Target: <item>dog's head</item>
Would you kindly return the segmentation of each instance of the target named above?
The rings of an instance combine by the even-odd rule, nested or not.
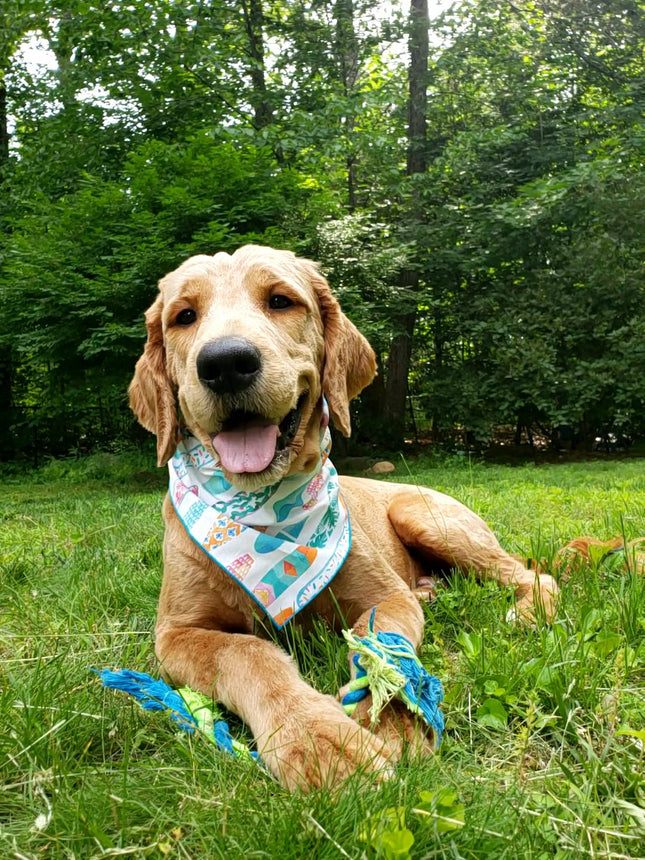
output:
[[[349,401],[371,382],[376,372],[375,355],[364,337],[344,315],[316,265],[287,251],[249,245],[229,254],[192,257],[160,281],[160,293],[146,314],[148,338],[129,390],[131,406],[141,424],[157,436],[158,463],[163,466],[174,453],[178,431],[177,403],[187,427],[210,450],[215,450],[228,480],[245,491],[271,484],[292,473],[311,470],[319,456],[319,436],[323,393],[334,423],[345,436],[350,434]]]

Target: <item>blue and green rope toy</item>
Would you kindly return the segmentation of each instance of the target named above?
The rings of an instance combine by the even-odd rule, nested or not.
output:
[[[444,719],[439,707],[443,697],[443,689],[440,681],[428,673],[421,663],[411,642],[401,634],[373,631],[374,610],[372,610],[367,637],[359,638],[350,630],[344,630],[343,635],[354,653],[352,660],[356,673],[340,703],[350,717],[357,705],[371,693],[373,702],[369,712],[373,725],[377,720],[381,711],[391,699],[398,698],[433,730],[438,746],[444,727]],[[133,696],[143,709],[164,712],[184,731],[191,734],[197,731],[222,751],[238,757],[260,761],[258,753],[232,737],[227,723],[222,719],[213,702],[206,696],[188,687],[173,689],[168,684],[145,673],[124,669],[116,671],[94,670],[100,677],[105,687],[121,691]]]
[[[359,638],[350,630],[342,633],[354,654],[352,660],[356,675],[349,685],[349,690],[340,701],[343,707],[350,717],[357,705],[371,693],[373,702],[369,710],[372,725],[376,722],[382,709],[393,698],[401,699],[408,709],[419,716],[434,732],[437,746],[440,742],[444,727],[444,719],[439,707],[443,697],[442,683],[434,676],[430,675],[421,663],[411,642],[402,634],[387,632],[373,632],[374,613],[372,609],[367,636]]]
[[[164,711],[181,729],[190,734],[197,731],[222,751],[240,758],[259,760],[258,753],[250,750],[247,746],[232,737],[227,723],[221,719],[212,701],[200,693],[188,687],[173,689],[161,679],[156,679],[147,674],[130,670],[94,670],[100,677],[105,687],[131,694],[144,709],[154,711]]]

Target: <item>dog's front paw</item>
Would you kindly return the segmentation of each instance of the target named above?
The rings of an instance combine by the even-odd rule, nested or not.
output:
[[[357,704],[352,717],[358,724],[369,730],[384,743],[395,762],[401,758],[405,749],[414,756],[429,756],[435,751],[437,740],[432,729],[417,715],[410,711],[402,701],[394,698],[383,708],[376,723],[372,724],[369,710],[372,705],[372,696],[369,694]]]
[[[374,774],[381,779],[389,778],[393,771],[389,760],[391,752],[382,741],[350,719],[332,698],[321,695],[301,710],[291,712],[260,749],[261,757],[284,786],[291,790],[298,788],[306,790],[322,787],[335,787],[356,771]]]

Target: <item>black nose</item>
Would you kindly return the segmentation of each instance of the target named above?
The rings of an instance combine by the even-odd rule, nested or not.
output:
[[[196,364],[198,376],[201,382],[217,394],[234,394],[243,391],[249,387],[260,373],[262,364],[260,352],[252,343],[241,337],[229,336],[210,342],[203,346],[197,357]]]

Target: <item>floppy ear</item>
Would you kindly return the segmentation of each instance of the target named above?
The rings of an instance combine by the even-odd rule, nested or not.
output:
[[[375,354],[367,340],[341,311],[339,303],[333,295],[326,280],[319,272],[316,266],[312,264],[313,271],[310,276],[317,294],[324,328],[324,341],[325,353],[322,377],[323,392],[327,400],[331,416],[337,428],[345,437],[349,437],[351,433],[349,402],[361,392],[375,377],[377,368]]]
[[[130,405],[140,423],[157,437],[157,464],[162,467],[173,455],[177,444],[178,424],[175,394],[167,373],[166,361],[161,318],[163,302],[160,294],[145,315],[148,335],[144,350],[136,365],[133,379],[129,387]]]

